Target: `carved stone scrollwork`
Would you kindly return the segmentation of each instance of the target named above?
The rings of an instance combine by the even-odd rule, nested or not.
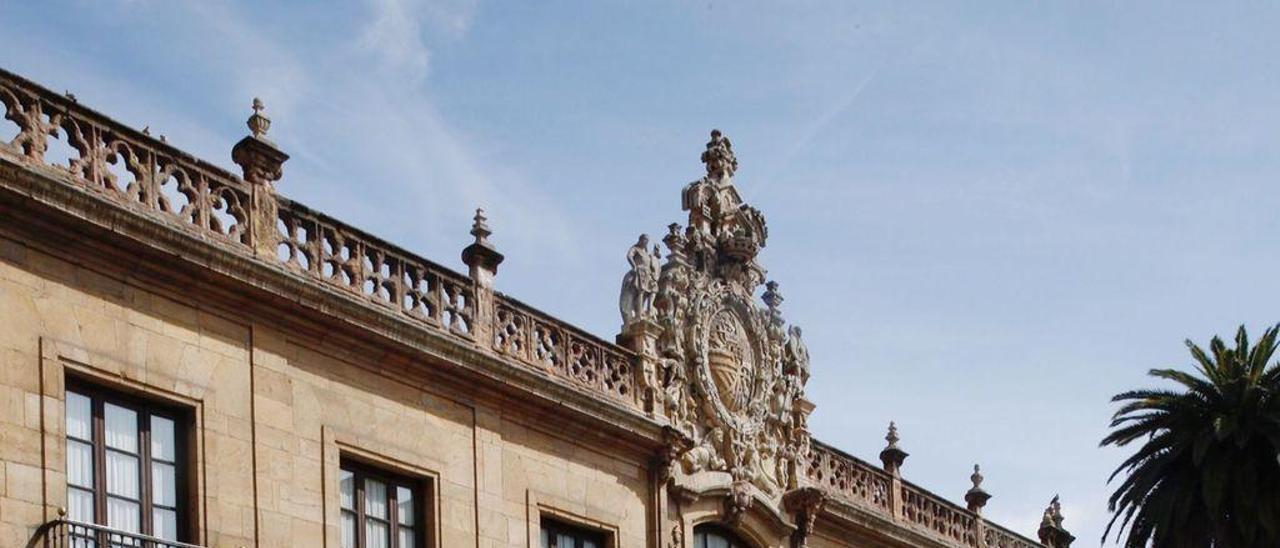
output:
[[[792,548],[804,548],[807,544],[808,537],[814,532],[816,521],[826,501],[826,494],[822,489],[814,487],[805,487],[788,492],[783,499],[784,508],[794,516],[797,528],[792,537]]]
[[[58,137],[63,115],[55,110],[46,114],[45,104],[34,97],[16,90],[0,89],[0,101],[6,108],[4,117],[18,125],[20,132],[9,144],[20,149],[27,158],[38,163],[42,162],[48,147],[48,136]]]
[[[809,368],[809,356],[798,327],[787,325],[780,310],[782,299],[777,283],[771,282],[758,302],[755,297],[766,273],[756,260],[766,241],[767,230],[763,214],[743,202],[731,179],[739,166],[728,138],[715,130],[702,155],[707,174],[686,186],[681,194],[683,207],[688,213],[687,229],[672,223],[662,241],[667,246],[666,260],[658,267],[658,253],[648,251],[649,239],[643,236],[626,253],[631,267],[624,279],[620,302],[624,325],[619,340],[653,364],[652,383],[656,410],[692,442],[678,458],[681,473],[728,472],[736,488],[734,499],[749,504],[751,488],[773,501],[797,485],[797,475],[808,455],[809,436],[804,423],[812,405],[803,399]],[[658,330],[651,343],[636,336],[639,324],[653,324]]]

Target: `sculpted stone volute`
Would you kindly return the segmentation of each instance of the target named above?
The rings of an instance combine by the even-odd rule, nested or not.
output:
[[[728,137],[714,130],[702,156],[707,174],[683,188],[682,205],[688,213],[688,228],[672,223],[663,241],[668,249],[666,261],[657,269],[657,255],[645,252],[648,242],[643,236],[627,253],[632,267],[624,280],[621,300],[625,333],[629,324],[641,318],[653,320],[659,331],[654,352],[659,365],[651,389],[661,401],[653,406],[692,443],[679,449],[679,472],[690,475],[705,471],[728,472],[732,478],[731,514],[738,514],[749,504],[751,488],[774,500],[797,485],[797,471],[808,454],[809,438],[805,425],[809,404],[801,404],[809,369],[809,357],[797,326],[787,326],[779,308],[783,300],[775,282],[770,282],[758,302],[756,294],[766,275],[756,259],[768,236],[763,214],[743,202],[731,179],[739,166]],[[648,297],[646,277],[651,271],[657,277],[653,297]]]

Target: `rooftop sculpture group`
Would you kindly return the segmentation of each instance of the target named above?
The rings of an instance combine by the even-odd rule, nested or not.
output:
[[[744,202],[731,180],[738,166],[729,138],[714,130],[701,158],[707,174],[683,188],[681,205],[688,213],[687,227],[671,224],[663,240],[668,252],[660,267],[659,249],[648,250],[648,236],[642,235],[626,254],[631,267],[624,277],[620,300],[623,323],[622,342],[641,354],[648,407],[687,438],[688,447],[678,458],[685,474],[716,470],[731,473],[737,492],[751,485],[772,499],[797,486],[799,463],[808,451],[809,437],[805,424],[811,405],[803,398],[809,358],[798,326],[787,326],[779,309],[783,299],[776,282],[769,282],[758,304],[754,298],[766,274],[755,258],[766,243],[767,231],[763,214]]]

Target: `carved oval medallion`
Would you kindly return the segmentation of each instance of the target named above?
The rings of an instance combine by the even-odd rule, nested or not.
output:
[[[710,323],[707,362],[711,378],[726,410],[735,415],[745,412],[752,400],[755,371],[754,353],[745,328],[736,314],[727,308],[722,308],[714,314]]]

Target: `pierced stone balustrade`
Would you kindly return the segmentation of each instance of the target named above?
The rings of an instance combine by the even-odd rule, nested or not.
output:
[[[225,242],[247,245],[250,240],[248,225],[250,189],[246,182],[222,169],[197,159],[148,134],[131,129],[77,104],[73,96],[56,94],[0,69],[0,102],[5,107],[4,121],[0,123],[0,140],[16,127],[15,135],[6,141],[0,141],[0,149],[15,155],[29,167],[38,171],[51,172],[135,212],[163,219],[182,229],[212,235]]]
[[[633,366],[635,358],[633,353],[615,345],[604,342],[585,332],[553,319],[511,298],[499,295],[495,303],[493,349],[497,353],[517,360],[539,371],[569,379],[577,385],[601,392],[613,399],[634,407],[638,405]]]
[[[916,530],[952,545],[998,548],[1040,548],[1041,544],[981,519],[979,515],[907,482],[901,482],[901,492],[894,493],[893,477],[881,468],[814,441],[811,448],[807,477],[814,485],[827,489],[831,496],[848,504],[872,511],[892,520],[901,522]],[[896,498],[902,500],[902,515],[895,515],[892,502]]]
[[[580,389],[604,395],[608,400],[638,409],[632,353],[499,294],[491,303],[493,314],[481,314],[475,280],[423,258],[279,194],[274,195],[277,223],[254,223],[253,186],[235,174],[186,154],[144,131],[136,131],[80,105],[72,96],[55,93],[9,72],[0,70],[0,102],[6,110],[0,124],[0,158],[58,181],[67,181],[134,213],[154,218],[176,229],[196,233],[206,240],[346,291],[388,311],[411,318],[426,328],[447,333]],[[492,321],[494,341],[479,340],[479,321]],[[257,252],[275,246],[276,256]]]

